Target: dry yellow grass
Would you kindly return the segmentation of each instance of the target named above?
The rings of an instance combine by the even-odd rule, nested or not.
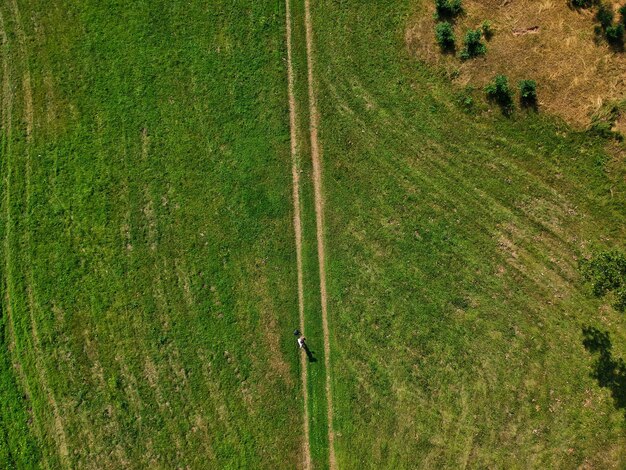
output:
[[[482,87],[496,74],[506,74],[514,85],[521,79],[535,79],[538,84],[538,96],[540,109],[560,116],[575,127],[589,126],[592,115],[605,103],[623,100],[626,96],[626,52],[614,52],[604,40],[598,41],[595,36],[595,9],[577,10],[569,8],[567,0],[524,1],[510,0],[490,0],[478,1],[464,0],[465,13],[458,18],[454,27],[458,47],[462,46],[463,37],[467,29],[479,27],[484,20],[490,20],[495,33],[487,43],[487,53],[484,57],[462,62],[456,57],[441,53],[434,36],[434,4],[428,1],[422,3],[409,25],[406,35],[407,45],[420,59],[454,73],[456,83],[462,86],[468,85]],[[626,127],[623,114],[616,127]],[[619,3],[613,2],[616,10]]]

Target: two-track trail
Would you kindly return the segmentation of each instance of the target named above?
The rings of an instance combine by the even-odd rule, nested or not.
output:
[[[313,178],[315,205],[320,288],[322,319],[324,342],[324,355],[326,375],[326,389],[329,454],[329,465],[331,470],[336,469],[336,461],[334,447],[333,413],[330,372],[330,346],[327,307],[327,299],[325,265],[324,230],[324,201],[322,193],[322,179],[321,160],[318,135],[319,117],[314,85],[313,58],[313,32],[311,16],[310,0],[304,0],[305,10],[305,24],[308,92],[309,102],[311,156],[313,169]]]
[[[294,79],[292,59],[292,52],[291,9],[290,0],[285,0],[286,8],[286,39],[287,45],[288,91],[290,127],[290,145],[292,164],[293,196],[294,213],[293,219],[296,247],[298,298],[300,331],[304,333],[304,299],[302,253],[302,231],[300,197],[300,170],[298,160],[297,129],[296,116],[296,102],[294,92]],[[308,399],[308,380],[306,359],[304,355],[300,355],[301,365],[301,374],[304,408],[303,424],[304,430],[303,454],[304,458],[303,467],[307,470],[311,468],[311,460],[309,426]]]
[[[329,455],[329,466],[331,470],[337,469],[334,448],[333,415],[330,372],[330,349],[327,307],[327,298],[325,264],[324,229],[321,158],[318,134],[319,116],[315,94],[313,68],[313,34],[310,1],[304,0],[304,12],[309,118],[310,146],[316,222],[316,234],[319,269],[320,293],[326,379],[325,389],[326,393]],[[302,255],[302,233],[300,191],[300,174],[296,99],[294,93],[294,79],[292,55],[292,25],[291,0],[285,0],[286,10],[286,28],[289,108],[293,187],[294,221],[294,230],[296,239],[298,292],[300,320],[300,330],[304,332],[305,315],[304,306]],[[307,366],[305,356],[301,355],[301,362],[304,405],[304,445],[305,455],[304,468],[311,468],[307,378]]]

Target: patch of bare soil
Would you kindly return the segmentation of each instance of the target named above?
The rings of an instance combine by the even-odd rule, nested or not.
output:
[[[465,0],[463,4],[465,11],[456,21],[454,27],[457,49],[461,48],[466,30],[479,27],[485,19],[491,22],[494,34],[487,42],[487,55],[463,62],[453,54],[442,54],[435,40],[434,2],[426,0],[413,17],[406,32],[406,41],[410,52],[425,62],[443,68],[451,74],[458,85],[482,88],[497,74],[506,74],[514,87],[520,79],[536,79],[540,110],[558,115],[577,128],[588,126],[593,115],[606,103],[623,101],[626,96],[626,53],[611,48],[603,38],[598,38],[594,31],[596,9],[576,10],[569,7],[566,0],[531,1],[527,0]],[[617,10],[620,2],[608,2]],[[615,21],[620,18],[616,10]]]

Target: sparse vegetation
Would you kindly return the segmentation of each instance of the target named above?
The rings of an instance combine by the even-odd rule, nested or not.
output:
[[[476,105],[473,95],[475,89],[471,86],[466,86],[462,91],[458,92],[455,96],[455,102],[463,111],[467,113],[471,113],[475,111]]]
[[[464,40],[464,46],[461,52],[460,57],[462,60],[466,60],[480,56],[485,54],[487,50],[486,45],[481,41],[482,37],[482,32],[479,28],[475,30],[468,30],[465,35]]]
[[[484,20],[481,25],[481,29],[482,33],[486,40],[490,40],[492,38],[494,33],[492,25],[490,21],[488,20]]]
[[[435,29],[436,38],[437,42],[443,51],[450,51],[454,49],[455,45],[455,41],[454,32],[451,24],[448,21],[438,22]]]
[[[601,108],[594,113],[589,129],[590,133],[597,135],[604,138],[611,138],[619,141],[623,141],[624,137],[619,131],[615,130],[616,123],[623,114],[626,109],[626,101],[622,100],[617,102],[613,101],[605,103]]]

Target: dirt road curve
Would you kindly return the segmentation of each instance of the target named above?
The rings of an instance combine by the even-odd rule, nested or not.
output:
[[[294,213],[293,218],[296,246],[297,272],[299,312],[299,321],[300,331],[304,333],[304,304],[302,258],[302,234],[299,181],[298,149],[297,142],[296,107],[294,92],[294,82],[292,61],[291,32],[291,11],[290,0],[285,0],[286,10],[286,31],[288,74],[288,92],[290,127],[290,140],[292,164],[293,194]],[[302,465],[305,470],[311,469],[311,459],[309,430],[307,365],[305,356],[301,354],[301,375],[304,406],[303,427],[303,459]]]

